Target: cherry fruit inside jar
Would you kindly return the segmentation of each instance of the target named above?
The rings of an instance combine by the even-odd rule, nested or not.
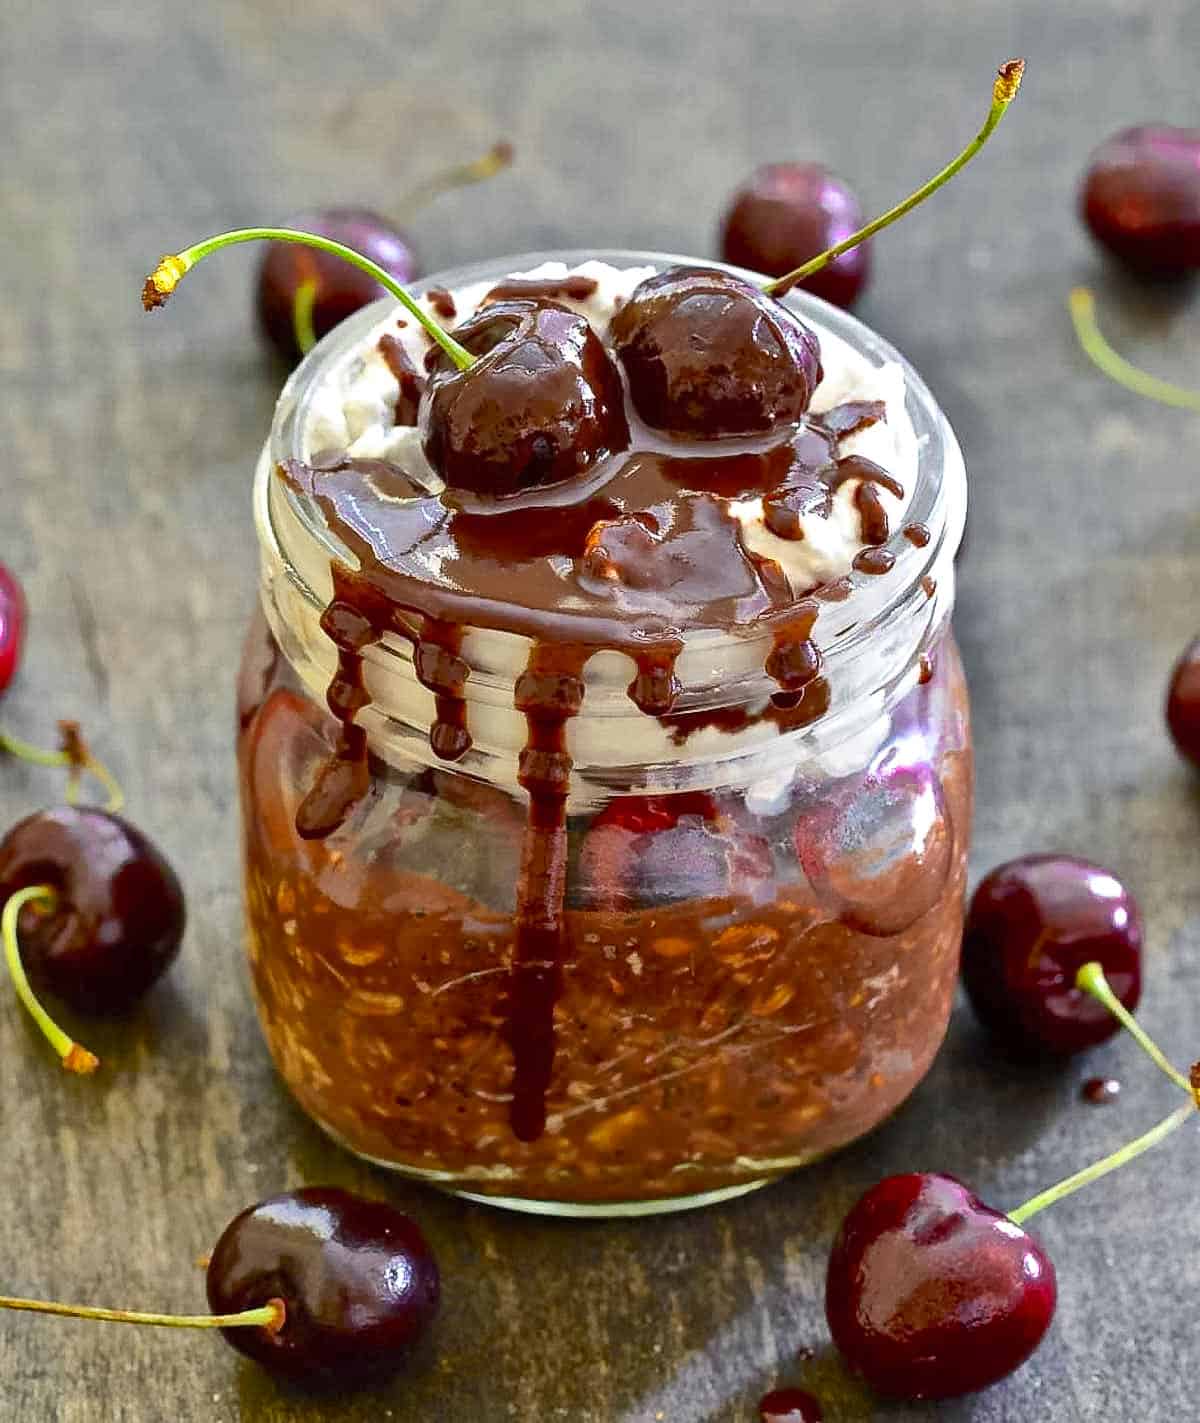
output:
[[[314,1119],[355,1152],[415,1177],[516,1208],[579,1214],[672,1210],[747,1191],[858,1138],[899,1106],[927,1070],[945,1031],[956,975],[972,799],[967,693],[948,624],[965,499],[962,457],[943,417],[913,369],[861,324],[795,294],[779,320],[805,325],[803,377],[816,387],[758,432],[652,430],[639,415],[623,369],[625,411],[612,412],[610,320],[675,259],[622,252],[512,259],[438,277],[425,290],[450,328],[493,303],[550,302],[590,322],[588,381],[572,419],[589,420],[588,390],[602,390],[607,431],[569,477],[535,487],[460,490],[443,484],[420,423],[437,365],[422,334],[381,302],[321,342],[285,389],[255,487],[264,581],[239,680],[240,756],[251,966],[262,1026],[284,1081]]]

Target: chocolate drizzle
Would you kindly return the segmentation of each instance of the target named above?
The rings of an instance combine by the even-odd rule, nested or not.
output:
[[[577,301],[584,301],[596,292],[598,285],[596,280],[576,273],[559,278],[540,279],[510,278],[494,286],[484,297],[482,305],[502,300],[538,298],[555,299],[566,298]]]
[[[732,501],[761,498],[766,526],[782,538],[801,539],[804,516],[829,512],[837,489],[852,479],[865,548],[855,565],[868,573],[890,568],[887,514],[878,490],[902,497],[903,489],[889,472],[858,455],[839,456],[839,441],[885,417],[882,402],[852,402],[800,423],[785,437],[756,450],[729,454],[710,441],[622,452],[582,479],[575,502],[540,502],[538,493],[464,507],[437,496],[395,463],[330,454],[308,464],[287,460],[276,472],[292,491],[317,505],[325,524],[358,566],[333,565],[334,595],[320,622],[339,655],[326,700],[340,727],[339,743],[299,808],[296,827],[307,839],[332,834],[370,790],[365,733],[355,720],[370,700],[363,678],[363,650],[387,636],[410,642],[415,676],[435,697],[429,744],[441,761],[459,761],[472,748],[465,689],[472,672],[463,649],[468,628],[514,634],[526,640],[530,650],[513,699],[527,726],[516,778],[528,797],[505,1014],[513,1062],[511,1124],[517,1139],[531,1142],[543,1133],[555,1054],[554,1009],[561,987],[568,850],[565,812],[572,774],[566,727],[583,706],[586,663],[599,650],[623,652],[637,668],[627,695],[679,744],[703,726],[735,731],[762,721],[785,731],[808,725],[827,711],[831,696],[813,634],[822,602],[841,601],[851,592],[847,578],[809,589],[793,589],[778,563],[747,547]],[[761,707],[681,708],[676,664],[688,631],[770,637],[765,669],[777,688]],[[400,385],[397,418],[412,422],[425,384],[397,339],[385,334],[379,348]],[[586,298],[596,286],[590,279],[576,277],[543,282],[509,281],[492,288],[487,301],[535,296]],[[448,317],[442,293],[433,292],[434,309]]]

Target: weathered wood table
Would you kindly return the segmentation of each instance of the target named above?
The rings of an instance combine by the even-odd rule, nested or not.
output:
[[[280,378],[255,342],[247,296],[251,254],[222,257],[153,322],[137,308],[141,277],[161,252],[229,225],[282,217],[315,201],[393,201],[413,178],[511,137],[519,166],[487,188],[447,197],[414,224],[427,268],[498,252],[591,243],[710,253],[719,203],[754,162],[786,154],[822,157],[854,178],[872,209],[894,201],[952,154],[983,117],[994,64],[1014,53],[1030,60],[1025,90],[987,156],[881,243],[863,316],[908,352],[946,406],[968,455],[973,505],[957,622],[973,689],[978,738],[977,871],[1025,849],[1069,848],[1112,865],[1138,889],[1150,925],[1144,1021],[1181,1062],[1200,1054],[1200,794],[1167,743],[1159,707],[1172,657],[1197,627],[1197,417],[1143,403],[1106,382],[1076,353],[1063,302],[1076,280],[1094,283],[1106,328],[1132,357],[1187,382],[1200,364],[1200,311],[1190,293],[1138,290],[1103,267],[1075,221],[1074,185],[1091,145],[1115,126],[1146,119],[1195,121],[1200,12],[1191,0],[1029,0],[965,6],[952,0],[749,0],[741,5],[543,0],[497,5],[210,0],[206,5],[8,1],[0,14],[0,554],[26,582],[35,616],[26,665],[2,709],[7,727],[45,741],[59,715],[79,715],[126,785],[132,815],[163,844],[184,877],[192,916],[182,962],[135,1022],[90,1033],[107,1069],[91,1081],[62,1075],[16,1005],[0,994],[0,1289],[145,1308],[200,1308],[203,1278],[194,1263],[233,1212],[260,1195],[308,1181],[387,1192],[424,1221],[445,1265],[445,1306],[433,1343],[387,1396],[318,1405],[288,1396],[212,1338],[0,1316],[0,1418],[42,1420],[487,1420],[641,1423],[752,1419],[758,1394],[777,1381],[803,1381],[823,1398],[827,1419],[1179,1420],[1197,1417],[1200,1138],[1195,1131],[1038,1221],[1061,1274],[1060,1314],[1036,1362],[990,1394],[939,1409],[879,1405],[847,1378],[829,1349],[820,1300],[826,1248],[844,1208],[879,1174],[924,1166],[961,1174],[998,1204],[1012,1204],[1165,1115],[1173,1092],[1126,1041],[1057,1072],[1019,1072],[991,1057],[962,1010],[934,1073],[892,1125],[832,1162],[723,1209],[636,1223],[575,1224],[511,1217],[393,1182],[341,1154],[300,1115],[277,1084],[251,1010],[242,956],[230,685],[256,579],[248,484]],[[0,819],[7,823],[57,795],[53,772],[0,766]],[[1079,1103],[1079,1082],[1099,1069],[1125,1081],[1119,1105],[1100,1112]]]

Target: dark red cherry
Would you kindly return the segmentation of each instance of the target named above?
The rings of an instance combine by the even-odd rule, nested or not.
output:
[[[1200,769],[1200,639],[1196,639],[1185,651],[1173,671],[1167,699],[1166,714],[1169,730],[1179,753]]]
[[[150,840],[121,817],[96,808],[62,806],[33,814],[13,827],[0,843],[0,904],[20,888],[43,884],[54,890],[57,903],[49,913],[27,904],[18,923],[22,960],[31,983],[85,1013],[118,1013],[131,1007],[162,975],[177,956],[185,925],[185,901],[174,871]]]
[[[962,972],[965,988],[979,1020],[1009,1048],[1020,1054],[1070,1055],[1105,1040],[1119,1030],[1120,1024],[1099,1002],[1074,985],[1077,972],[1087,961],[1099,961],[1115,995],[1133,1012],[1141,991],[1142,919],[1134,897],[1111,872],[1087,861],[1066,855],[1032,855],[1002,865],[982,880],[971,902],[963,937]]]
[[[942,1399],[984,1388],[1018,1368],[1037,1348],[1052,1320],[1057,1298],[1054,1266],[1038,1243],[1011,1219],[990,1208],[954,1177],[932,1173],[890,1176],[870,1189],[845,1217],[832,1251],[826,1278],[826,1313],[833,1340],[851,1368],[880,1394],[907,1399]]]
[[[352,313],[389,293],[369,276],[338,257],[298,244],[273,240],[265,247],[257,278],[257,313],[264,334],[288,363],[294,363],[302,354],[296,338],[295,314],[298,289],[308,280],[316,283],[312,312],[313,331],[318,340]],[[338,241],[372,260],[403,284],[409,282],[417,272],[417,262],[406,235],[385,218],[364,208],[329,209],[303,215],[286,225]]]
[[[1112,136],[1092,154],[1079,198],[1082,216],[1096,239],[1129,267],[1146,274],[1171,278],[1200,268],[1200,131],[1164,125],[1148,125],[1124,130]]]
[[[282,1329],[274,1334],[259,1328],[232,1328],[222,1331],[229,1343],[274,1375],[310,1387],[352,1389],[384,1381],[402,1366],[410,1348],[431,1324],[439,1302],[439,1272],[432,1251],[415,1221],[385,1202],[365,1199],[337,1187],[303,1189],[267,1199],[239,1214],[224,1231],[213,1250],[207,1273],[207,1296],[213,1313],[236,1313],[282,1299],[286,1313]]]
[[[773,1391],[761,1398],[758,1407],[760,1423],[822,1423],[823,1414],[818,1400],[809,1392],[792,1387]]]
[[[669,434],[692,438],[759,435],[796,422],[807,409],[822,375],[817,336],[789,308],[742,279],[714,269],[670,268],[641,283],[614,315],[610,329],[613,346],[627,374],[632,402],[646,425]]]
[[[498,498],[557,484],[582,474],[601,459],[628,446],[629,433],[619,372],[585,317],[556,302],[515,300],[490,304],[454,330],[454,338],[479,358],[466,370],[457,370],[436,347],[430,354],[431,375],[421,404],[424,453],[451,490]]]
[[[850,236],[864,225],[862,209],[856,196],[841,178],[817,162],[768,163],[756,170],[747,183],[735,193],[721,223],[721,256],[726,262],[779,278]],[[840,307],[850,308],[860,296],[870,271],[869,240],[845,252],[798,285]]]
[[[5,690],[14,677],[20,659],[27,615],[25,602],[21,587],[13,573],[4,565],[0,563],[0,693]]]

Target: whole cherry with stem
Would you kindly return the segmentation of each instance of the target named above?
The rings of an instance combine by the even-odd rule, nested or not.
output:
[[[98,1058],[68,1035],[42,1005],[38,993],[49,993],[84,1014],[113,1015],[130,1009],[168,969],[178,953],[186,921],[184,897],[174,870],[151,841],[118,813],[124,794],[107,769],[92,755],[75,723],[62,723],[63,745],[58,753],[45,752],[0,732],[0,747],[41,764],[66,764],[73,778],[86,769],[110,789],[106,809],[76,805],[77,780],[68,782],[68,804],[32,814],[11,828],[0,842],[0,933],[6,965],[18,997],[69,1071],[89,1074],[99,1066]]]
[[[308,1388],[350,1390],[382,1382],[400,1369],[436,1314],[441,1289],[436,1259],[415,1221],[385,1202],[363,1198],[339,1187],[306,1188],[272,1197],[244,1210],[228,1225],[213,1248],[206,1271],[210,1315],[176,1315],[135,1312],[0,1296],[0,1308],[109,1322],[221,1330],[226,1341],[273,1376]]]
[[[758,435],[795,421],[806,411],[822,375],[817,337],[788,306],[776,300],[796,285],[811,278],[919,205],[958,173],[985,144],[1018,91],[1025,62],[1012,59],[997,71],[988,118],[976,136],[948,165],[898,205],[809,260],[759,287],[726,272],[684,267],[657,273],[638,286],[614,316],[610,329],[614,348],[628,378],[630,397],[643,422],[670,435],[705,438]]]
[[[258,271],[256,297],[258,320],[267,339],[290,364],[303,355],[327,332],[357,310],[388,294],[388,289],[375,278],[325,253],[274,240],[266,246]],[[512,146],[501,141],[476,161],[448,168],[421,183],[402,200],[395,221],[365,208],[327,208],[302,215],[287,227],[315,232],[364,253],[399,282],[411,281],[419,267],[403,225],[422,207],[444,192],[486,179],[502,170],[512,162]]]
[[[1005,1213],[994,1210],[953,1176],[927,1172],[888,1177],[869,1190],[846,1215],[831,1252],[826,1280],[826,1314],[834,1341],[851,1368],[880,1394],[913,1399],[941,1399],[984,1388],[1018,1368],[1036,1350],[1052,1321],[1058,1292],[1054,1267],[1043,1248],[1023,1227],[1037,1213],[1153,1148],[1194,1115],[1200,1102],[1197,1069],[1190,1082],[1169,1063],[1112,992],[1098,963],[1081,967],[1076,983],[1111,1011],[1173,1082],[1186,1091],[1190,1100],[1137,1139]]]

